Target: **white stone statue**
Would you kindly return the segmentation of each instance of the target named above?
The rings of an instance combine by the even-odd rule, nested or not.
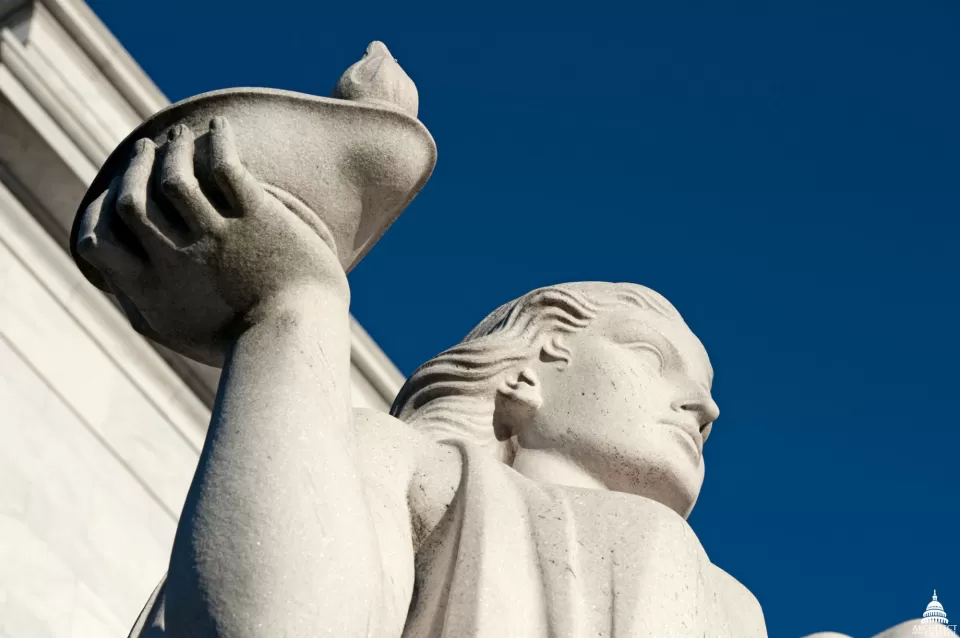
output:
[[[175,105],[144,124],[110,159],[81,207],[72,241],[78,263],[91,281],[116,295],[137,330],[190,357],[224,367],[221,385],[202,455],[182,513],[166,577],[149,601],[130,635],[146,638],[319,636],[416,638],[765,637],[762,608],[748,590],[711,561],[687,522],[704,478],[703,448],[719,411],[710,394],[713,372],[705,350],[670,303],[653,291],[634,284],[574,283],[538,289],[497,309],[459,344],[420,367],[408,380],[389,415],[349,407],[349,270],[425,183],[436,158],[433,140],[417,119],[416,88],[383,45],[375,42],[339,83],[333,99],[246,88],[209,94]]]

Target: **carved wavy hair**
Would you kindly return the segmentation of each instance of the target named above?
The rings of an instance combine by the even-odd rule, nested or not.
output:
[[[542,349],[549,348],[554,337],[581,331],[603,312],[627,306],[641,309],[669,319],[682,320],[677,310],[661,295],[643,286],[623,283],[581,282],[540,288],[502,306],[489,315],[457,345],[436,356],[415,371],[401,389],[391,409],[391,414],[437,439],[461,439],[486,448],[505,463],[513,462],[514,442],[498,440],[492,424],[495,390],[507,371],[539,357]]]

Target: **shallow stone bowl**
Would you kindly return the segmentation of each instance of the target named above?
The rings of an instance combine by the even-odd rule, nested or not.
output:
[[[203,190],[216,202],[217,188],[207,168],[209,123],[214,116],[225,116],[235,131],[241,161],[258,180],[295,197],[321,218],[334,238],[341,265],[348,273],[375,243],[426,183],[436,163],[436,146],[429,132],[417,119],[388,104],[337,99],[273,89],[237,88],[202,94],[177,103],[153,115],[130,134],[107,159],[82,200],[73,227],[70,245],[76,263],[90,282],[103,290],[109,290],[99,272],[75,253],[79,221],[88,205],[98,198],[126,168],[135,140],[146,137],[158,144],[158,158],[162,154],[169,130],[180,123],[189,126],[197,137],[195,151],[195,172]]]

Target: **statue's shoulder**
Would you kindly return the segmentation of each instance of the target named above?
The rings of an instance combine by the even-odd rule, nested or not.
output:
[[[387,504],[401,503],[408,510],[414,536],[413,543],[415,548],[439,522],[452,500],[460,484],[462,460],[458,447],[440,443],[389,414],[369,409],[355,409],[354,424],[364,478],[371,500]]]
[[[427,469],[441,471],[445,466],[453,465],[459,474],[460,456],[453,446],[440,443],[400,420],[386,413],[366,408],[355,408],[353,414],[353,422],[361,459],[365,463],[393,470],[392,478],[395,483],[400,477],[412,478],[417,472]]]
[[[412,463],[417,450],[424,444],[420,441],[423,437],[405,423],[387,413],[367,408],[355,408],[353,412],[353,425],[360,455],[363,461],[384,463],[393,467],[408,465]]]
[[[763,638],[767,636],[764,617],[760,603],[751,591],[732,576],[722,569],[711,563],[712,578],[721,595],[728,620],[736,624],[734,635],[746,638]]]

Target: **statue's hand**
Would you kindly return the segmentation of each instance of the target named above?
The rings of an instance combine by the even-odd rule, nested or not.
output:
[[[230,125],[222,118],[214,118],[210,125],[209,169],[227,207],[218,206],[204,193],[194,173],[194,134],[184,125],[173,129],[168,143],[159,150],[149,138],[137,141],[127,170],[84,213],[75,251],[102,273],[136,330],[187,356],[210,365],[220,365],[229,344],[259,311],[287,295],[310,294],[322,289],[346,305],[350,291],[330,235],[317,217],[291,196],[258,182],[241,164]],[[176,213],[161,208],[164,199]]]

